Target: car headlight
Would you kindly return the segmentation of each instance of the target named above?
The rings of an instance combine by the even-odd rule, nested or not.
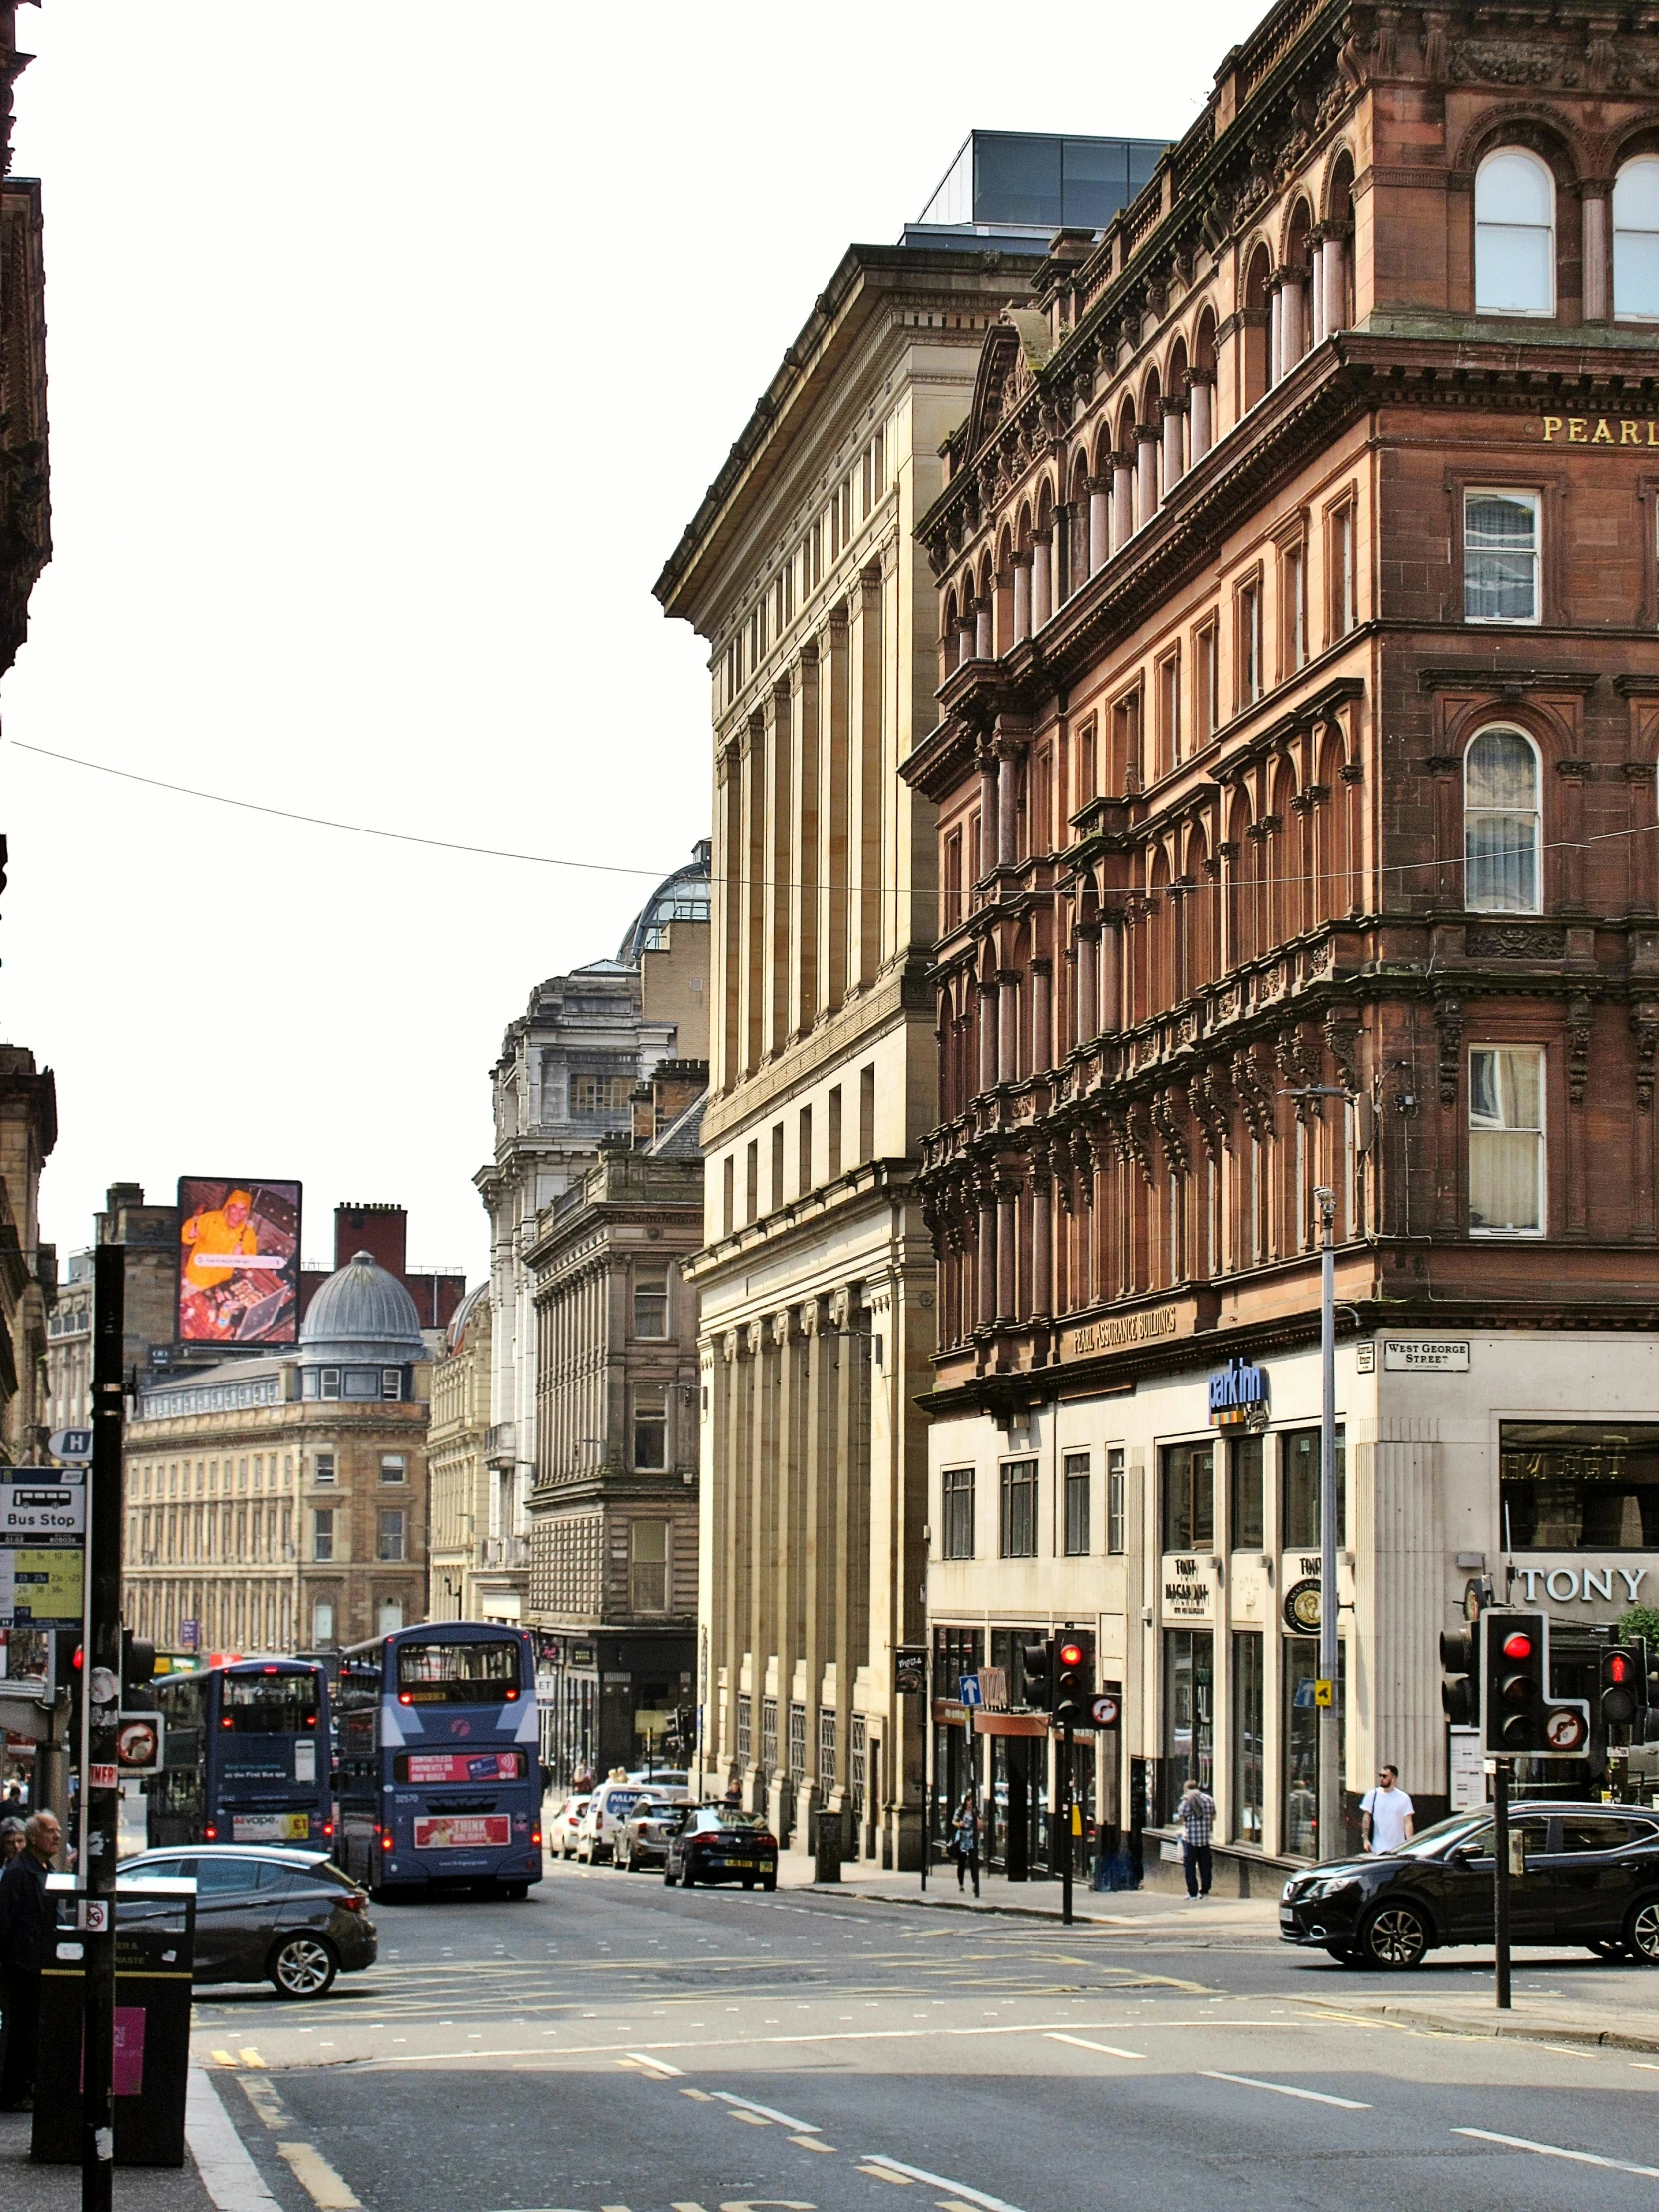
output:
[[[1320,1899],[1333,1897],[1356,1886],[1355,1879],[1352,1875],[1341,1875],[1316,1880],[1303,1894],[1306,1899]]]
[[[1293,1877],[1285,1882],[1281,1894],[1283,1903],[1291,1901],[1301,1893],[1303,1877]]]

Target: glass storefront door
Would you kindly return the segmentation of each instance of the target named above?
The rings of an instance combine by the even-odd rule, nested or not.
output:
[[[1258,1630],[1233,1634],[1232,1769],[1233,1834],[1236,1840],[1260,1848],[1263,1840],[1264,1637]]]
[[[1315,1685],[1319,1675],[1319,1643],[1317,1638],[1284,1638],[1282,1656],[1284,1683],[1283,1772],[1283,1845],[1286,1854],[1312,1859],[1331,1856],[1341,1849],[1341,1837],[1328,1853],[1322,1848],[1318,1834],[1318,1748],[1319,1710],[1315,1703]],[[1339,1739],[1339,1773],[1346,1771],[1346,1646],[1339,1642],[1336,1701]]]
[[[1186,1780],[1192,1776],[1207,1793],[1214,1791],[1213,1694],[1213,1636],[1210,1630],[1168,1630],[1165,1634],[1163,1757],[1161,1763],[1161,1820],[1171,1822]]]

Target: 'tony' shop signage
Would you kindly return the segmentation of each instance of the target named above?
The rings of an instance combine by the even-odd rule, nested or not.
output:
[[[1639,1591],[1649,1572],[1647,1566],[1600,1565],[1516,1567],[1516,1576],[1525,1593],[1524,1603],[1529,1607],[1537,1603],[1540,1589],[1554,1603],[1570,1602],[1635,1604],[1641,1601]]]

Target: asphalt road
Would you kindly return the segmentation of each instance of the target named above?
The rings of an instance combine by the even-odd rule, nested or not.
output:
[[[377,1908],[382,1965],[314,2005],[286,2005],[268,1992],[202,1992],[195,2050],[278,2206],[295,2212],[740,2212],[748,2206],[866,2212],[906,2187],[914,2212],[1066,2212],[1117,2205],[1261,2206],[1372,2212],[1406,2201],[1456,2212],[1653,2207],[1659,2175],[1659,2058],[1443,2036],[1323,2011],[1356,1983],[1326,1960],[1262,1940],[1202,1943],[806,1895],[669,1890],[655,1877],[557,1866],[524,1904],[459,1901]],[[1581,1955],[1529,1956],[1516,1985],[1569,1990],[1598,1969]],[[1482,1972],[1452,1959],[1428,1969],[1437,1983]]]

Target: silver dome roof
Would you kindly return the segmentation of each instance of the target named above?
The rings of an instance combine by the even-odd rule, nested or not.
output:
[[[417,1309],[407,1289],[393,1276],[378,1266],[367,1251],[360,1251],[317,1290],[308,1307],[300,1328],[299,1353],[301,1366],[354,1362],[397,1365],[427,1357]]]

